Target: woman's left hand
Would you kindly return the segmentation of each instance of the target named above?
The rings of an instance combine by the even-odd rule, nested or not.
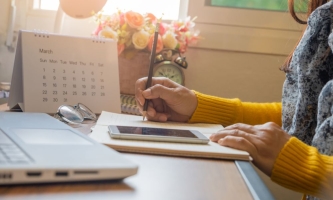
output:
[[[253,163],[262,171],[269,176],[271,175],[274,164],[280,152],[291,136],[284,131],[280,126],[272,122],[270,122],[260,125],[253,126],[245,124],[236,124],[226,127],[222,130],[215,134],[211,135],[210,140],[214,142],[218,142],[220,145],[230,147],[241,150],[247,151],[251,155],[253,159]]]

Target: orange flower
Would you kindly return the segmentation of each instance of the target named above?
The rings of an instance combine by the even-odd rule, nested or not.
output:
[[[147,17],[150,23],[155,23],[156,19],[155,15],[154,15],[151,13],[147,13],[146,15],[146,19]]]
[[[139,29],[143,26],[145,21],[144,22],[144,17],[139,13],[131,11],[129,11],[125,13],[125,20],[131,28]]]
[[[158,35],[158,37],[156,49],[156,53],[160,52],[164,48],[163,43],[163,41],[161,35]],[[152,51],[154,36],[154,34],[150,36],[148,44],[148,50],[151,51]]]

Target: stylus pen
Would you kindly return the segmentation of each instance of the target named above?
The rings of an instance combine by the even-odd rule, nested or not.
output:
[[[150,61],[149,70],[148,79],[146,85],[146,89],[147,89],[151,86],[153,70],[155,58],[157,44],[159,32],[159,27],[160,23],[159,20],[156,24],[155,33],[154,31],[153,45],[150,57]],[[143,111],[142,116],[143,114],[143,120],[145,120],[147,110],[148,106],[149,100],[146,99],[143,107]]]

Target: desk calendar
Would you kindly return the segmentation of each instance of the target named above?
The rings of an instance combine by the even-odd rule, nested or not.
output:
[[[25,31],[20,31],[18,41],[14,64],[10,94],[8,104],[11,109],[19,108],[23,111],[28,112],[34,112],[55,113],[60,105],[66,104],[71,105],[82,103],[98,114],[103,110],[120,113],[120,98],[119,79],[117,49],[117,45],[115,41],[108,39],[103,39],[84,37],[67,36]]]

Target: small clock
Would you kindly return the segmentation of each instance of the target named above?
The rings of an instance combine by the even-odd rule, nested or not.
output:
[[[184,85],[185,78],[184,75],[183,70],[176,64],[171,61],[163,61],[159,63],[154,67],[153,76],[156,77],[166,77],[175,82],[179,84]]]
[[[185,76],[183,72],[183,68],[186,69],[188,65],[185,59],[185,57],[181,57],[180,53],[178,51],[171,49],[163,49],[162,52],[155,57],[155,64],[153,72],[153,76],[156,77],[165,77],[179,84],[184,85],[185,85]],[[178,53],[180,57],[178,57],[172,61],[172,60],[174,53]]]

